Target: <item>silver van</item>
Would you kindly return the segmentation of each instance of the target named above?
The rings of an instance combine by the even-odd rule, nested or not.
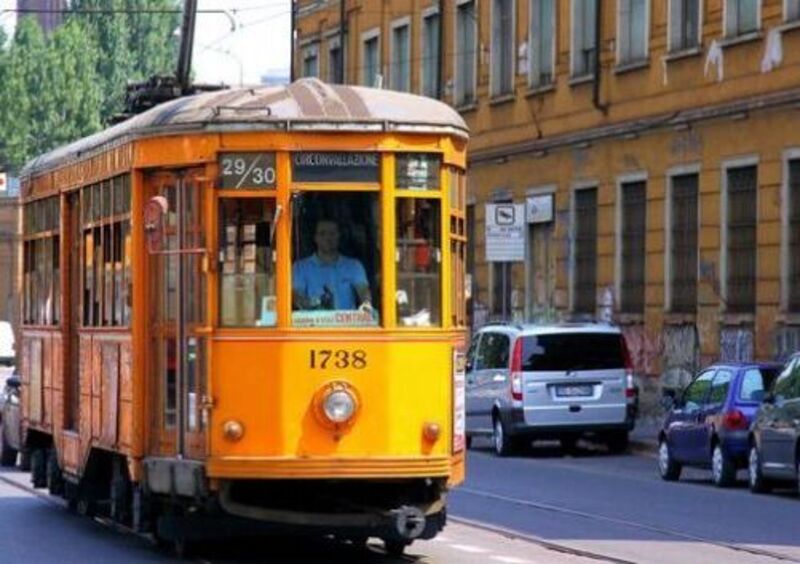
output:
[[[606,443],[612,452],[621,453],[627,449],[629,432],[634,428],[636,399],[631,360],[624,337],[617,327],[594,324],[562,324],[545,326],[490,325],[481,329],[473,338],[467,358],[466,425],[468,447],[473,436],[491,436],[496,454],[505,456],[536,439],[559,439],[565,448],[572,448],[581,436],[590,435]]]

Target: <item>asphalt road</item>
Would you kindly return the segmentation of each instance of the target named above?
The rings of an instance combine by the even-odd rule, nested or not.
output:
[[[317,564],[340,563],[393,564],[397,563],[438,564],[591,564],[595,560],[520,538],[458,523],[452,523],[435,540],[414,543],[403,558],[392,558],[384,554],[380,542],[372,542],[367,546],[355,546],[324,539],[301,539],[263,538],[256,542],[229,542],[201,547],[193,558],[178,560],[168,552],[157,548],[151,540],[135,535],[101,519],[91,520],[68,513],[62,501],[30,488],[28,475],[14,470],[0,469],[0,564],[109,564],[191,562],[198,564],[229,564],[263,562],[274,564]]]
[[[599,448],[583,448],[567,457],[558,446],[536,447],[521,456],[500,460],[490,452],[488,443],[477,441],[469,455],[467,483],[452,494],[450,500],[451,515],[530,535],[553,544],[627,562],[800,562],[800,499],[789,490],[765,496],[750,494],[742,473],[737,487],[725,490],[713,487],[707,471],[686,469],[679,483],[667,483],[658,478],[655,459],[645,456],[611,456]]]

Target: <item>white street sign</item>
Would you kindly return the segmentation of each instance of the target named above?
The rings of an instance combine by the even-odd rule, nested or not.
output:
[[[544,223],[552,221],[554,217],[553,206],[554,194],[542,194],[528,197],[526,203],[527,223]]]
[[[486,204],[486,256],[488,262],[523,262],[525,258],[525,204]]]

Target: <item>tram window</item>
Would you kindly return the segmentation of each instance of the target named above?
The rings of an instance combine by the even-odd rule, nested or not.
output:
[[[83,216],[83,325],[87,327],[98,326],[118,327],[130,325],[131,297],[130,290],[131,280],[130,178],[126,175],[82,188]]]
[[[220,234],[220,249],[219,256],[221,264],[220,309],[221,325],[231,327],[273,327],[277,324],[276,305],[276,282],[272,225],[275,217],[276,204],[273,198],[223,198],[219,200]]]
[[[59,323],[60,317],[59,220],[59,197],[53,197],[26,204],[24,212],[23,255],[23,323],[30,325],[52,326]]]
[[[292,324],[296,327],[372,327],[380,325],[380,255],[379,198],[376,192],[301,192],[294,196],[292,206],[293,219],[292,236],[293,261],[292,272]]]
[[[440,202],[433,199],[403,198],[397,200],[396,206],[397,250],[397,282],[396,305],[398,322],[404,326],[420,326],[424,327],[441,326],[441,265]]]

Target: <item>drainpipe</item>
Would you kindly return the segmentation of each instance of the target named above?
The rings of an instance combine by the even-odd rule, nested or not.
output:
[[[436,95],[437,93],[437,99],[442,100],[444,93],[444,86],[443,82],[444,78],[444,73],[443,71],[446,59],[445,57],[444,46],[445,45],[444,36],[445,27],[444,23],[445,13],[445,4],[444,0],[439,0],[438,33],[438,47],[437,82]]]
[[[336,77],[339,84],[345,84],[345,78],[346,74],[345,69],[345,44],[346,22],[346,0],[340,0],[340,27],[339,36],[340,40],[339,53],[339,64],[340,68],[339,72],[339,76]]]
[[[295,65],[295,40],[296,18],[296,0],[291,0],[290,31],[290,83],[294,82],[296,78]]]
[[[596,0],[595,33],[594,68],[593,95],[593,104],[595,108],[599,110],[605,115],[608,111],[608,106],[600,102],[601,70],[602,22],[603,8],[603,4],[602,0]]]

